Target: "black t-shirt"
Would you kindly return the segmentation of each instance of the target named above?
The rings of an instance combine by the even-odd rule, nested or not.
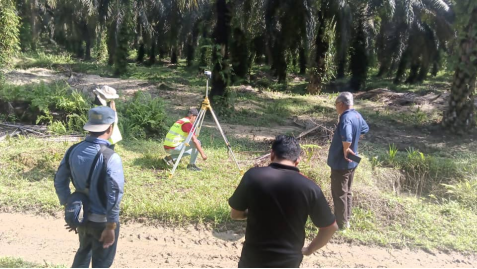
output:
[[[248,209],[247,225],[244,245],[241,258],[241,263],[254,267],[283,267],[279,265],[295,260],[302,261],[302,255],[301,250],[304,245],[305,237],[305,225],[309,215],[316,227],[327,227],[334,223],[335,219],[321,190],[316,183],[299,173],[299,168],[273,163],[266,167],[259,167],[253,168],[246,172],[237,188],[228,203],[235,210],[244,211]]]

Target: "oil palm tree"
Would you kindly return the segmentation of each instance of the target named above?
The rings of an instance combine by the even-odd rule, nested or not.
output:
[[[397,69],[394,81],[396,84],[401,82],[405,72],[409,67],[411,70],[406,82],[411,83],[422,82],[426,77],[431,65],[436,58],[440,49],[446,44],[449,39],[453,37],[453,30],[451,24],[453,20],[453,14],[449,4],[442,0],[401,0],[396,2],[395,15],[391,18],[383,16],[377,40],[377,46],[379,65],[378,77],[393,73]]]
[[[474,98],[477,73],[477,5],[475,1],[471,0],[461,0],[456,2],[457,25],[459,36],[459,47],[457,55],[457,63],[451,89],[451,94],[447,109],[444,114],[443,123],[444,127],[455,133],[463,134],[476,125]]]

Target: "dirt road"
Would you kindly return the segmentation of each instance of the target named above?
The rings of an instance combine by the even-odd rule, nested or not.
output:
[[[236,267],[244,238],[243,234],[236,234],[232,231],[221,233],[214,232],[203,227],[174,228],[164,227],[153,227],[140,224],[128,224],[121,227],[120,238],[117,255],[113,267],[120,267]],[[59,218],[16,213],[0,213],[0,257],[5,256],[20,257],[27,261],[70,266],[78,244],[77,237],[74,233],[69,233],[63,228],[64,222]],[[305,257],[301,267],[453,267],[477,267],[477,261],[475,256],[469,257],[456,253],[437,253],[433,255],[423,251],[400,250],[344,244],[331,244],[309,257]]]

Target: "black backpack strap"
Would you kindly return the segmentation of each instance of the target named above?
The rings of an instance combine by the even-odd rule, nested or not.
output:
[[[97,184],[98,197],[99,197],[102,204],[104,208],[107,208],[107,199],[108,195],[106,193],[107,185],[106,187],[107,182],[105,181],[107,176],[107,165],[109,160],[114,153],[115,153],[114,150],[109,147],[105,145],[101,144],[101,148],[99,152],[103,155],[103,164]]]
[[[70,165],[69,160],[70,160],[70,156],[72,153],[75,147],[76,147],[80,144],[84,142],[85,141],[81,141],[81,142],[75,144],[70,147],[67,151],[65,155],[65,163],[67,167],[70,172],[71,181],[72,183],[75,187],[76,189],[76,186],[73,179],[71,175]]]
[[[103,167],[101,168],[100,179],[102,179],[104,171],[107,171],[107,168],[109,160],[114,153],[114,151],[107,146],[102,144],[100,144],[100,148],[101,147],[96,155],[96,157],[94,157],[93,164],[90,171],[89,172],[88,180],[86,182],[86,187],[88,190],[91,186],[91,181],[93,177],[94,169],[98,165],[99,159],[102,155],[103,157]]]

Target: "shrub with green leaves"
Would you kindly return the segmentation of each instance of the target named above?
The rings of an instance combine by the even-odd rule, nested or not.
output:
[[[55,121],[54,127],[50,130],[63,130],[58,133],[77,131],[82,131],[82,126],[87,122],[87,112],[91,107],[91,101],[83,94],[72,88],[64,82],[59,82],[47,84],[43,83],[33,85],[19,86],[4,84],[0,91],[0,101],[18,103],[22,103],[26,105],[25,111],[19,111],[19,115],[7,115],[16,118],[21,121],[35,121],[31,123],[38,123],[53,124]]]
[[[118,109],[119,127],[122,134],[125,138],[141,139],[151,137],[162,137],[168,129],[166,122],[167,117],[165,108],[165,104],[163,100],[159,98],[153,98],[148,92],[137,91],[131,101],[123,103],[118,102],[117,109]]]
[[[477,212],[477,179],[464,179],[453,185],[451,184],[441,184],[445,187],[450,198],[457,201],[461,204]]]
[[[16,12],[15,6],[13,1],[9,0],[0,0],[0,66],[9,64],[11,57],[19,51],[19,33],[20,19]]]

